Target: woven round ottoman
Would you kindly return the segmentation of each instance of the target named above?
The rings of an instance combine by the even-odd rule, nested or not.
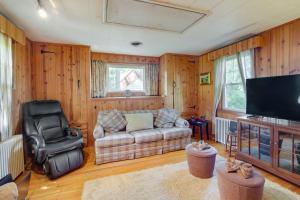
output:
[[[263,191],[265,179],[260,174],[253,170],[253,174],[251,178],[246,179],[236,173],[230,173],[226,172],[225,166],[225,162],[219,162],[216,166],[217,178],[218,182],[218,186],[221,200],[261,200],[263,195]]]
[[[200,150],[192,146],[192,144],[190,144],[186,146],[186,151],[188,164],[190,173],[194,176],[200,178],[211,178],[213,175],[215,160],[217,152],[215,148],[210,146],[210,148],[205,150]]]

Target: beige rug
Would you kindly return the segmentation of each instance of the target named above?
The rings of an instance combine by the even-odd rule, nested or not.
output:
[[[89,181],[85,183],[82,195],[82,200],[219,200],[219,196],[216,176],[210,179],[198,179],[189,174],[187,163],[182,161],[181,163],[166,165],[149,169],[97,179]],[[266,180],[263,199],[266,200],[300,200],[300,196],[288,190],[273,182]],[[217,162],[221,162],[224,158],[218,156]]]

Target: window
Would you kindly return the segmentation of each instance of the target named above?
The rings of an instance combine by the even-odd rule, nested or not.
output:
[[[12,135],[12,99],[13,80],[12,49],[12,40],[6,36],[4,34],[0,33],[0,142],[3,141],[8,138]]]
[[[129,90],[135,92],[144,92],[145,90],[145,66],[131,65],[109,64],[108,65],[108,76],[107,80],[108,92],[122,92],[126,90]]]
[[[235,55],[234,56],[230,56],[226,57],[225,66],[225,81],[223,93],[223,109],[228,110],[241,112],[245,112],[246,108],[246,96],[243,82],[240,69],[238,65],[238,57],[239,56]],[[250,53],[245,55],[245,52],[242,56],[242,63],[245,76],[246,77],[252,77],[252,58]]]

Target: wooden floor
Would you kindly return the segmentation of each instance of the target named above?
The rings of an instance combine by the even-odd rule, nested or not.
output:
[[[51,181],[45,176],[37,174],[33,172],[30,184],[28,198],[31,200],[38,199],[49,200],[58,199],[62,200],[73,199],[71,200],[80,199],[84,183],[86,181],[102,177],[135,171],[162,165],[167,164],[181,162],[186,160],[185,151],[178,151],[165,154],[138,159],[117,162],[100,165],[94,165],[94,149],[91,147],[85,149],[85,153],[86,157],[84,165],[82,168],[64,176],[64,177]],[[260,170],[263,175],[270,180],[280,184],[282,186],[300,194],[300,188],[292,184],[274,176],[264,171]],[[215,147],[220,155],[224,157],[227,156],[224,145],[210,141],[209,143]]]

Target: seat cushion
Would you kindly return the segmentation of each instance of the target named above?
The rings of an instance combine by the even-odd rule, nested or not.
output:
[[[128,134],[125,132],[120,132],[118,133],[113,133],[106,136],[102,138],[98,138],[95,142],[95,146],[98,147],[104,148],[109,147],[125,145],[132,144],[134,143],[134,138],[132,135]]]
[[[144,130],[132,132],[130,134],[134,135],[135,143],[142,143],[158,141],[163,139],[163,135],[162,134],[159,130],[155,129],[147,129],[149,130]]]
[[[187,137],[191,136],[192,132],[193,131],[189,128],[185,128],[174,127],[170,128],[164,128],[160,129],[160,130],[163,135],[164,140],[169,140],[181,138]]]

